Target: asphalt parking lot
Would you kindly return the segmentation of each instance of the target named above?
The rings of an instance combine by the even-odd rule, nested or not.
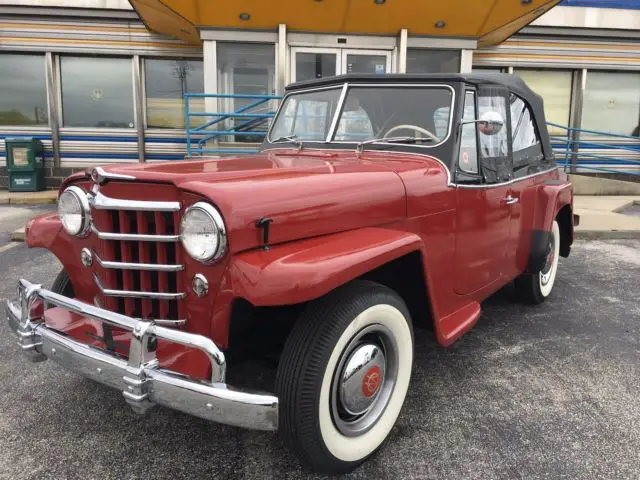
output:
[[[640,241],[616,241],[577,242],[571,258],[561,260],[559,275],[552,298],[539,308],[516,304],[508,287],[483,304],[483,316],[476,328],[448,350],[437,346],[427,331],[417,331],[415,367],[410,392],[398,425],[383,450],[348,478],[510,478],[639,478],[640,466]],[[152,409],[144,418],[136,415],[124,404],[121,394],[65,371],[51,362],[30,365],[21,356],[4,320],[0,324],[0,479],[42,479],[87,478],[91,479],[178,478],[309,478],[275,434],[247,431],[209,423],[161,408]],[[50,285],[60,267],[52,254],[20,245],[8,247],[3,236],[0,242],[0,301],[13,296],[18,277]]]

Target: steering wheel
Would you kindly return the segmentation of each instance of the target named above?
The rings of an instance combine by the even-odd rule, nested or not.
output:
[[[386,132],[385,137],[389,137],[390,134],[398,130],[406,129],[413,130],[428,136],[436,142],[440,142],[440,138],[431,132],[419,126],[407,124],[398,125],[391,128]]]

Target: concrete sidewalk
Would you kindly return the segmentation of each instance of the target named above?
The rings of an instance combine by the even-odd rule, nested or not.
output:
[[[56,203],[58,191],[56,190],[48,190],[37,192],[10,192],[7,190],[0,190],[0,204],[25,205],[31,205],[54,204]]]
[[[640,216],[620,213],[636,204],[640,211],[640,196],[574,196],[574,213],[580,215],[580,224],[576,229],[576,238],[587,239],[640,239]]]

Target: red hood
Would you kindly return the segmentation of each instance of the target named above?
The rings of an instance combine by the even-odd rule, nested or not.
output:
[[[226,222],[232,251],[237,252],[261,245],[261,232],[254,223],[265,216],[272,219],[270,242],[276,243],[368,226],[386,225],[406,219],[405,187],[397,172],[426,166],[442,169],[442,165],[430,157],[414,155],[369,152],[359,155],[351,151],[301,151],[289,149],[265,152],[251,156],[206,160],[103,166],[106,173],[133,175],[137,181],[171,183],[185,193],[185,204],[193,203],[198,197],[190,197],[189,193],[208,199],[218,207]]]

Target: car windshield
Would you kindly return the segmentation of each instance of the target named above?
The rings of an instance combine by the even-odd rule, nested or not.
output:
[[[332,141],[340,143],[384,142],[385,138],[393,138],[395,143],[408,143],[430,146],[440,143],[448,137],[451,121],[453,90],[445,86],[413,86],[409,85],[394,87],[370,85],[349,87],[341,110],[337,113],[341,89],[335,88],[290,94],[286,97],[269,135],[271,143],[275,139],[293,137],[299,141],[325,141],[331,132],[333,135]],[[426,139],[417,143],[416,139]],[[401,141],[403,137],[407,138],[406,142]]]

